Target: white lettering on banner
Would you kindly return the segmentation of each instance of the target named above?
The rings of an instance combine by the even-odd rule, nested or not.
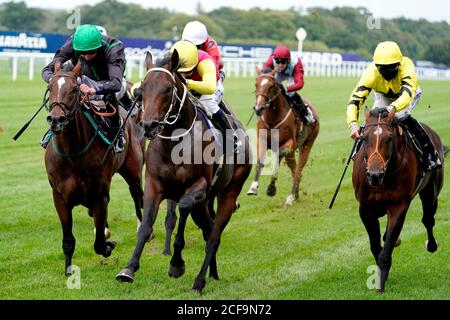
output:
[[[3,35],[0,36],[0,47],[18,48],[33,49],[47,49],[47,42],[45,37],[30,37],[25,34],[27,33],[20,33],[19,36]]]
[[[253,47],[246,49],[241,46],[236,46],[224,45],[219,47],[222,57],[229,58],[240,58],[244,57],[255,58],[266,58],[272,53],[273,49],[269,47]]]
[[[329,65],[338,65],[342,64],[343,60],[343,59],[342,55],[338,53],[318,52],[303,52],[301,56],[302,62],[307,63],[315,63]]]

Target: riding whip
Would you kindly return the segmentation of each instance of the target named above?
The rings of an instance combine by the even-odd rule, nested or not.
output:
[[[351,160],[352,156],[359,141],[359,139],[356,139],[354,143],[351,151],[347,161],[342,175],[338,184],[335,192],[329,206],[329,209],[332,209],[332,207],[336,198],[342,182],[348,167]],[[364,127],[361,127],[359,132],[361,133],[363,128]]]
[[[109,146],[102,160],[101,165],[104,165],[106,162],[107,158],[108,158],[112,148],[114,145],[120,133],[124,128],[128,119],[133,111],[134,108],[137,102],[137,99],[135,99],[132,104],[132,105],[128,111],[128,112],[122,124],[117,132],[117,133]],[[118,107],[118,112],[120,112],[119,109]]]
[[[252,119],[255,113],[255,111],[253,111],[249,119],[246,124],[246,128],[248,126]]]
[[[13,140],[15,140],[16,141],[28,127],[33,120],[41,110],[47,103],[49,99],[47,96],[47,94],[49,91],[48,87],[44,94],[43,101],[42,105],[41,106],[28,122],[19,130],[13,138]]]

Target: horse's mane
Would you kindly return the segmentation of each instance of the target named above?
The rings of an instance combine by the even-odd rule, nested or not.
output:
[[[155,64],[156,67],[162,67],[170,63],[171,57],[171,55],[169,51],[166,51],[160,56],[156,59]],[[178,69],[186,66],[187,62],[184,60],[180,59],[178,63],[178,66],[174,69]]]
[[[163,67],[163,66],[168,64],[169,63],[171,58],[170,53],[171,52],[167,51],[160,56],[156,59],[155,64],[156,67]]]
[[[381,115],[381,118],[386,118],[389,114],[388,110],[385,108],[376,108],[371,110],[370,111],[370,115],[374,117],[377,117]]]

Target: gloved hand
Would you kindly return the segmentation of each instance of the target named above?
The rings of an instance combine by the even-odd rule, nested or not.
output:
[[[393,109],[395,114],[396,110],[395,106],[390,105],[386,107],[386,110],[390,113]]]
[[[360,133],[359,135],[360,127],[357,123],[352,124],[349,129],[350,131],[350,137],[354,140],[360,139]]]

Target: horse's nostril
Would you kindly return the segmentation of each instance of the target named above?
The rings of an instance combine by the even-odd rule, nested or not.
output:
[[[64,116],[62,116],[58,118],[57,121],[59,124],[62,124],[66,122],[66,117]]]
[[[51,125],[53,121],[52,122],[52,117],[51,116],[47,116],[46,120],[47,120],[48,125]]]

